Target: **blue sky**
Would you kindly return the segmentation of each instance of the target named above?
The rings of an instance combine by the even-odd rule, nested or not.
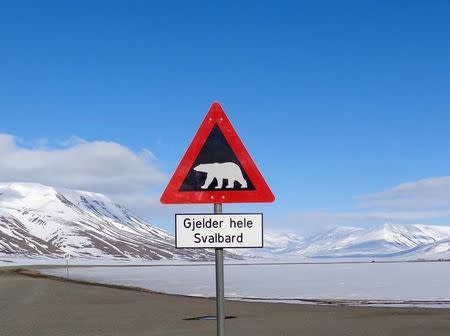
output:
[[[446,1],[387,1],[249,2],[243,3],[116,1],[18,1],[0,4],[0,132],[14,137],[14,151],[41,151],[48,154],[58,150],[68,150],[80,144],[104,141],[119,144],[140,156],[144,148],[151,152],[146,162],[155,172],[170,176],[212,102],[220,102],[276,195],[276,203],[269,205],[227,205],[228,210],[265,211],[271,227],[296,230],[317,225],[373,225],[386,219],[374,214],[390,212],[394,221],[448,224],[450,146],[450,19],[450,3]],[[165,179],[142,180],[153,199],[163,190]],[[154,217],[157,224],[170,229],[172,225],[171,209]],[[3,173],[0,166],[0,177],[4,180],[23,179],[30,175],[15,175],[13,170]],[[107,192],[110,188],[93,183],[94,191]],[[40,181],[38,174],[29,180]],[[85,182],[79,188],[90,187]]]

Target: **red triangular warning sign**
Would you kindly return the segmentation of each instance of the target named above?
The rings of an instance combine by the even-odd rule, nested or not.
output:
[[[274,202],[274,196],[240,139],[222,108],[218,103],[213,103],[210,109],[161,197],[161,202],[167,204],[212,203],[236,203],[259,202]]]

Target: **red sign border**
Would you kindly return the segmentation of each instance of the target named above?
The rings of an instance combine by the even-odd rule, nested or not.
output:
[[[164,204],[187,204],[210,203],[242,203],[265,202],[272,202],[276,199],[245,147],[232,125],[219,103],[215,102],[211,106],[209,110],[175,172],[163,193],[160,200]],[[194,163],[214,126],[217,125],[222,132],[252,183],[256,190],[235,190],[231,191],[221,190],[187,191],[179,191],[181,186],[189,171]]]

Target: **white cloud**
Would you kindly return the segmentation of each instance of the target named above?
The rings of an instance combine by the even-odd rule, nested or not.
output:
[[[436,177],[423,179],[411,182],[403,183],[387,190],[373,193],[357,197],[363,207],[369,207],[387,208],[404,209],[425,209],[447,207],[450,203],[450,176]]]
[[[355,210],[343,211],[333,211],[323,210],[295,213],[278,220],[291,227],[296,226],[300,232],[312,232],[337,226],[364,226],[377,225],[385,223],[399,223],[410,224],[425,223],[436,224],[440,223],[446,225],[450,224],[450,176],[428,178],[401,184],[386,190],[356,197],[354,206]]]
[[[7,182],[34,182],[59,187],[85,190],[103,193],[133,209],[153,209],[159,206],[159,192],[168,178],[158,169],[154,154],[146,149],[139,152],[134,152],[128,148],[115,142],[95,141],[90,142],[77,138],[72,138],[64,142],[60,148],[52,149],[47,148],[47,141],[40,140],[33,142],[36,146],[29,148],[24,146],[23,142],[11,135],[5,134],[0,134],[0,181]]]
[[[290,221],[294,221],[300,224],[333,226],[334,225],[346,225],[367,224],[385,222],[413,222],[418,220],[444,218],[450,216],[450,210],[432,210],[428,211],[353,211],[343,212],[321,211],[304,212],[291,215],[286,218]]]

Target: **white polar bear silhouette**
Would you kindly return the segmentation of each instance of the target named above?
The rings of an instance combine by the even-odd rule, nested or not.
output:
[[[223,186],[223,180],[227,178],[228,182],[226,188],[230,189],[234,187],[234,182],[237,181],[241,185],[241,189],[247,188],[247,182],[243,176],[240,167],[236,164],[232,162],[226,162],[222,163],[215,163],[201,164],[193,168],[195,171],[202,172],[206,173],[207,175],[205,182],[201,189],[206,189],[210,186],[214,179],[218,180],[215,189],[221,189]]]

